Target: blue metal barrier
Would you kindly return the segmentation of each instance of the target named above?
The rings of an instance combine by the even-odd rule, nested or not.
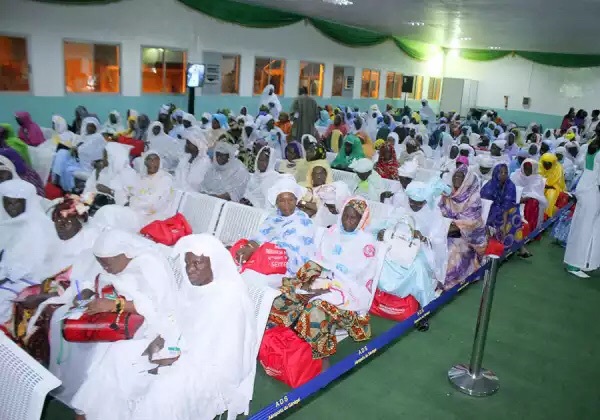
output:
[[[433,301],[403,322],[398,323],[383,333],[371,339],[356,352],[346,357],[308,382],[297,388],[292,389],[281,397],[250,417],[251,420],[269,420],[278,416],[298,405],[312,395],[374,355],[380,350],[413,328],[420,321],[429,316],[451,300],[455,295],[482,277],[490,265],[488,262],[451,289],[445,292]],[[569,204],[560,210],[551,218],[545,222],[523,240],[504,252],[502,260],[506,259],[509,255],[524,246],[526,242],[535,238],[557,220],[564,212],[569,211],[573,204]]]

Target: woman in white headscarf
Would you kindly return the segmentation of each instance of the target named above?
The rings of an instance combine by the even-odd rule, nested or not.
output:
[[[403,298],[411,295],[417,299],[422,308],[435,298],[436,285],[444,281],[447,261],[447,236],[450,220],[443,218],[439,209],[436,205],[436,200],[442,193],[449,194],[451,188],[439,179],[435,179],[428,183],[416,181],[411,183],[406,190],[409,202],[408,207],[397,207],[390,218],[383,223],[379,223],[375,230],[378,240],[384,240],[385,230],[390,229],[394,230],[396,226],[403,221],[414,229],[413,240],[419,243],[419,250],[414,260],[408,266],[404,266],[387,255],[378,285],[379,289]]]
[[[108,142],[105,147],[105,159],[103,159],[103,169],[97,174],[93,174],[87,179],[83,193],[84,200],[93,201],[92,195],[103,194],[113,198],[116,204],[121,205],[125,205],[128,201],[139,179],[137,174],[130,165],[129,160],[130,146],[125,145],[114,142]]]
[[[102,134],[108,134],[112,136],[116,135],[116,134],[121,132],[125,129],[122,123],[120,114],[117,110],[113,110],[109,113],[108,120],[104,124],[101,130]]]
[[[27,182],[19,179],[11,179],[0,184],[0,196],[2,200],[2,209],[0,216],[0,323],[4,323],[11,314],[12,302],[23,289],[31,285],[39,284],[43,277],[46,262],[48,257],[58,242],[52,222],[43,212],[34,186]]]
[[[275,171],[276,153],[271,147],[265,146],[258,151],[256,159],[254,171],[250,176],[243,198],[240,201],[241,203],[264,209],[270,209],[272,208],[267,199],[268,191],[283,175]]]
[[[433,110],[429,105],[427,100],[423,99],[421,103],[422,107],[419,112],[422,121],[425,120],[428,122],[427,128],[430,129],[435,126],[436,120],[436,116],[434,111]]]
[[[0,183],[13,179],[20,179],[17,173],[14,165],[11,160],[4,156],[0,155]]]
[[[415,139],[411,137],[407,137],[404,142],[405,147],[405,151],[402,152],[398,159],[400,164],[402,164],[410,160],[416,161],[417,165],[422,168],[425,167],[426,157],[424,152],[421,147],[420,143]]]
[[[207,154],[208,147],[202,130],[197,127],[194,129],[187,130],[182,134],[182,138],[186,141],[185,146],[185,155],[181,158],[175,172],[175,187],[181,190],[189,192],[199,192],[201,184],[204,179],[206,173],[211,165],[211,161]]]
[[[361,158],[351,163],[349,167],[351,169],[357,174],[357,185],[349,185],[352,195],[360,196],[366,199],[378,202],[382,199],[382,195],[385,191],[385,185],[381,176],[377,172],[373,170],[374,164],[371,159]]]
[[[237,202],[242,198],[249,180],[249,173],[245,166],[236,156],[236,147],[224,141],[219,141],[214,148],[215,154],[212,164],[206,173],[203,181],[200,186],[200,191],[223,199]]]
[[[543,221],[543,215],[548,202],[545,196],[545,180],[542,176],[538,174],[538,162],[532,159],[525,159],[518,169],[509,177],[515,186],[523,188],[521,199],[521,204],[524,204],[524,218],[528,223],[531,231],[535,230],[539,224]]]
[[[229,126],[225,114],[213,114],[211,117],[211,128],[206,130],[206,140],[209,148],[212,152],[216,144],[221,138],[224,135],[228,132]]]
[[[163,220],[172,216],[173,180],[172,176],[161,168],[161,158],[159,154],[153,150],[149,150],[142,155],[142,159],[144,163],[143,174],[134,188],[129,203],[131,208],[140,214],[142,219],[146,224],[156,220]]]
[[[100,125],[98,121],[95,117],[85,117],[82,122],[82,133],[77,142],[77,144],[73,150],[64,149],[58,150],[55,156],[52,168],[52,174],[58,178],[57,182],[64,191],[71,192],[75,187],[75,179],[74,174],[79,171],[90,175],[93,169],[93,165],[96,160],[102,159],[104,149],[106,142],[104,138],[100,133]]]
[[[238,250],[237,256],[243,262],[247,261],[260,245],[268,242],[273,243],[279,247],[286,250],[288,258],[287,267],[287,275],[294,276],[298,269],[314,255],[314,224],[305,212],[297,208],[297,204],[305,194],[306,189],[298,185],[291,175],[286,175],[268,190],[267,198],[271,206],[276,209],[260,226],[256,234],[251,237],[247,245]]]
[[[181,356],[171,367],[161,369],[154,377],[148,391],[127,414],[133,419],[187,419],[210,420],[227,411],[226,419],[233,420],[240,414],[248,414],[249,404],[252,397],[256,367],[255,351],[257,344],[254,308],[247,289],[228,251],[218,239],[208,234],[186,236],[180,240],[173,250],[175,276],[179,286],[177,312],[177,317],[181,321]]]
[[[264,88],[260,98],[260,102],[259,106],[266,106],[269,110],[269,112],[277,121],[282,110],[282,107],[277,95],[275,93],[275,89],[273,85],[269,84]]]
[[[158,152],[161,158],[162,169],[168,172],[173,172],[177,166],[179,160],[183,153],[184,144],[183,141],[175,139],[164,132],[163,124],[161,122],[155,121],[149,127],[147,138],[148,148]],[[191,127],[190,130],[194,130]]]
[[[185,129],[183,125],[183,119],[185,112],[180,109],[176,109],[173,113],[171,117],[173,128],[169,131],[168,135],[176,139],[180,139]]]
[[[100,235],[93,247],[93,252],[102,269],[99,279],[100,286],[111,284],[122,300],[118,301],[96,296],[87,306],[86,312],[90,314],[115,311],[117,302],[121,302],[124,313],[136,313],[144,316],[144,322],[132,339],[108,343],[82,343],[78,346],[95,347],[86,364],[80,367],[81,371],[87,368],[83,382],[73,398],[70,405],[89,420],[111,419],[122,420],[133,418],[129,413],[136,401],[146,396],[155,376],[152,372],[161,374],[157,360],[168,359],[167,364],[179,355],[177,347],[181,336],[176,316],[176,283],[166,258],[154,250],[151,242],[119,230],[111,230]],[[94,285],[82,285],[82,298],[91,298],[94,293]]]
[[[55,133],[53,137],[54,144],[61,148],[71,149],[75,145],[76,141],[76,134],[68,130],[68,125],[66,120],[62,116],[58,115],[54,115],[52,118],[52,127]]]

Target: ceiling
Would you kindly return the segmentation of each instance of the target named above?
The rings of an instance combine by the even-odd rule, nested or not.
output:
[[[385,33],[422,41],[446,47],[471,48],[482,48],[499,47],[499,49],[553,52],[600,54],[600,30],[598,26],[600,14],[600,0],[377,0],[351,0],[353,5],[339,6],[326,2],[335,0],[237,0],[245,3],[258,4],[272,8],[298,13],[312,17],[318,17]],[[408,22],[423,22],[425,26],[413,26]],[[460,40],[460,38],[472,38],[469,40]]]

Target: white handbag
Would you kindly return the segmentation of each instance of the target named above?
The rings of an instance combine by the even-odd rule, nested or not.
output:
[[[415,223],[413,218],[409,216],[403,216],[392,229],[386,229],[384,233],[383,240],[389,248],[386,256],[404,268],[409,268],[415,260],[422,242],[414,237],[414,227]]]

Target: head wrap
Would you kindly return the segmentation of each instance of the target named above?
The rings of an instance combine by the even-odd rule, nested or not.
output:
[[[224,114],[218,113],[220,114],[214,114],[212,115],[212,119],[217,121],[219,124],[221,129],[228,130],[229,128],[227,120],[227,118]]]
[[[418,181],[411,182],[407,187],[405,191],[406,195],[412,200],[421,202],[425,200],[432,209],[435,205],[435,198],[442,194],[448,194],[451,192],[451,188],[439,178],[434,178],[433,180],[427,183]]]
[[[401,166],[400,167],[398,171],[399,176],[414,179],[416,175],[418,168],[418,164],[415,160],[410,160],[406,162]]]
[[[269,202],[272,206],[276,206],[276,201],[278,196],[283,193],[291,193],[295,196],[298,202],[303,197],[306,192],[305,188],[298,185],[293,176],[287,175],[283,175],[280,180],[275,183],[267,192],[267,198]]]
[[[468,157],[464,156],[459,156],[456,160],[456,162],[461,163],[467,166],[469,165],[469,161]]]
[[[343,212],[346,207],[351,207],[361,215],[361,219],[358,224],[356,228],[353,232],[364,229],[370,220],[370,209],[367,201],[363,198],[359,196],[353,196],[346,200],[338,217],[340,229],[344,231],[343,224],[341,223]],[[346,233],[352,233],[351,231]]]
[[[353,170],[357,173],[366,173],[373,170],[373,166],[374,166],[372,159],[362,158],[357,160],[356,160],[349,165],[349,168]]]
[[[494,159],[489,156],[485,156],[480,160],[479,165],[480,167],[485,168],[493,168],[495,163]]]

